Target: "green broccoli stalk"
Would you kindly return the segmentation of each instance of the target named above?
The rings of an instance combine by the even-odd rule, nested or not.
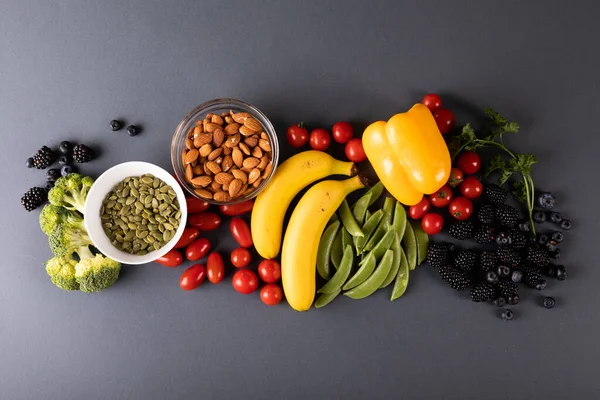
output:
[[[75,267],[77,264],[76,260],[69,256],[64,256],[60,257],[55,257],[47,261],[45,266],[47,272],[50,277],[53,284],[59,288],[69,291],[79,290],[80,287],[75,278]]]
[[[78,211],[83,214],[86,197],[89,190],[93,184],[94,180],[90,177],[82,175],[80,174],[73,173],[60,178],[55,182],[55,186],[48,192],[48,199],[51,204],[58,206],[60,206],[72,211]]]
[[[55,256],[59,256],[69,255],[81,248],[93,244],[86,231],[74,228],[66,224],[58,224],[52,231],[49,236],[49,246],[52,252]]]
[[[92,258],[82,258],[75,267],[75,278],[81,291],[89,293],[98,292],[103,290],[111,286],[115,283],[119,276],[121,264],[116,261],[98,254]]]
[[[62,207],[51,204],[47,204],[42,210],[39,217],[39,223],[42,230],[46,235],[50,235],[53,230],[60,224],[65,224],[73,228],[85,231],[85,225],[82,217],[77,211],[70,211]]]

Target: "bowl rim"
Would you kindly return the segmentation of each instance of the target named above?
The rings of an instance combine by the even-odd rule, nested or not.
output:
[[[113,166],[102,173],[95,181],[89,191],[84,208],[84,223],[89,236],[94,246],[106,256],[124,264],[137,265],[149,263],[169,252],[180,239],[186,226],[187,214],[187,204],[185,200],[185,194],[178,182],[168,171],[154,164],[143,161],[130,161]],[[124,252],[113,246],[103,230],[99,212],[106,194],[117,184],[127,177],[144,175],[148,173],[154,175],[172,187],[176,193],[182,215],[178,229],[172,239],[161,248],[141,256]]]
[[[218,98],[203,103],[196,107],[186,114],[177,126],[173,135],[171,143],[171,161],[174,172],[180,182],[181,187],[192,196],[213,205],[231,205],[241,203],[254,198],[265,189],[277,169],[279,160],[279,143],[276,131],[270,119],[259,109],[255,106],[242,100],[231,98]],[[212,199],[208,199],[198,196],[190,185],[185,180],[184,176],[178,172],[181,165],[181,147],[176,149],[178,136],[187,135],[188,125],[200,114],[205,113],[207,108],[220,106],[224,108],[240,109],[246,112],[250,112],[262,120],[265,130],[271,139],[272,155],[271,161],[273,165],[271,172],[267,178],[262,180],[261,184],[253,191],[249,195],[227,202],[219,202]],[[227,105],[233,105],[233,107],[227,107]]]

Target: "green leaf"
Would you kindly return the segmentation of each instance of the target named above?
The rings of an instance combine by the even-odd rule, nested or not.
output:
[[[522,203],[527,203],[527,192],[525,184],[523,181],[515,181],[517,182],[513,182],[513,188],[512,193],[516,200]]]
[[[475,132],[470,123],[467,123],[462,129],[461,137],[465,139],[467,141],[472,141],[476,139],[477,139]]]
[[[512,175],[513,173],[514,172],[509,169],[506,169],[502,171],[498,181],[498,185],[501,186],[505,184]]]
[[[514,165],[514,170],[521,172],[524,175],[531,175],[531,166],[537,162],[537,158],[532,154],[524,154],[516,153],[515,155],[516,159],[511,160],[511,165]]]
[[[519,124],[516,122],[509,122],[504,125],[503,130],[504,132],[513,133],[518,133],[518,132],[520,128]]]
[[[498,170],[504,170],[506,167],[506,163],[505,161],[500,154],[496,154],[490,161],[487,169],[485,173],[485,177],[487,177],[495,171]]]
[[[484,110],[485,113],[492,122],[494,124],[498,126],[504,125],[508,122],[506,118],[502,116],[496,111],[489,107],[486,107]]]

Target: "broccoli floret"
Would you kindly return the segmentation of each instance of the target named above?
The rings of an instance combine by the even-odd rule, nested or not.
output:
[[[67,224],[58,224],[52,231],[49,236],[49,246],[52,252],[56,256],[60,256],[69,255],[81,248],[92,244],[92,243],[86,231],[84,230],[74,228]]]
[[[115,283],[119,276],[121,264],[116,261],[98,254],[92,258],[82,258],[75,267],[75,278],[79,285],[81,291],[89,293],[101,291],[111,286]]]
[[[91,177],[80,175],[82,174],[73,173],[60,178],[55,182],[55,186],[48,192],[48,199],[50,203],[57,206],[61,206],[69,210],[78,211],[83,214],[86,196],[94,181]]]
[[[46,262],[46,270],[53,284],[62,289],[68,291],[79,290],[79,284],[74,277],[76,272],[75,268],[77,261],[69,256],[64,256],[62,257],[54,257]]]
[[[42,210],[39,217],[39,221],[41,229],[46,235],[50,235],[53,230],[60,224],[66,224],[73,228],[85,231],[85,225],[82,217],[77,211],[70,211],[62,207],[51,204],[47,204]]]

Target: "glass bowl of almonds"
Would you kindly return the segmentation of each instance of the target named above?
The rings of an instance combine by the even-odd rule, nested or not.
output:
[[[279,145],[274,127],[264,113],[254,106],[236,99],[217,99],[205,103],[192,110],[179,124],[173,137],[171,148],[171,157],[174,170],[183,187],[192,195],[213,204],[233,204],[250,199],[258,195],[268,183],[276,170],[279,154]]]

